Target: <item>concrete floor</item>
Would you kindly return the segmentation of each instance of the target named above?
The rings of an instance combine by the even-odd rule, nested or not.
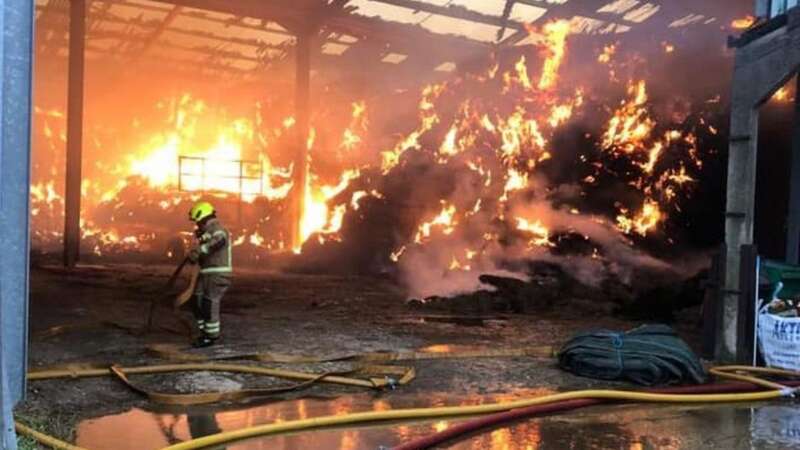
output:
[[[194,436],[282,419],[385,408],[507,400],[559,390],[619,386],[573,376],[559,370],[552,360],[529,358],[496,358],[488,359],[414,361],[417,379],[397,390],[378,393],[323,384],[249,405],[235,404],[165,409],[149,402],[110,378],[30,382],[27,399],[17,411],[23,417],[46,417],[59,423],[54,432],[91,449],[149,449]],[[224,345],[252,350],[308,355],[337,355],[370,351],[458,347],[507,348],[531,345],[558,345],[576,332],[596,327],[630,329],[638,323],[562,309],[542,315],[496,315],[478,324],[427,320],[425,312],[407,307],[401,291],[386,279],[283,274],[241,271],[223,306]],[[106,320],[132,326],[144,324],[148,303],[167,279],[170,267],[131,266],[85,267],[68,274],[56,268],[35,268],[32,273],[30,369],[74,363],[141,365],[161,362],[145,350],[150,343],[185,343],[185,338],[162,330],[141,337],[98,323]],[[575,414],[537,419],[453,444],[456,449],[605,448],[787,448],[785,442],[775,447],[764,447],[750,424],[757,419],[766,424],[759,429],[781,428],[784,410],[740,406],[704,408],[625,406],[587,409]],[[228,449],[370,449],[391,445],[450,425],[448,421],[417,424],[401,424],[345,430],[329,430],[302,435],[261,439],[231,445]],[[191,374],[136,377],[136,381],[152,389],[170,392],[194,392],[216,386],[264,387],[285,385],[287,381],[226,374],[195,373]],[[296,370],[317,371],[346,368],[329,363],[286,366]],[[57,325],[86,324],[48,336],[41,334]],[[159,325],[178,327],[165,308],[159,315]],[[683,330],[691,342],[697,337],[692,330]],[[776,420],[773,413],[756,415],[757,411],[778,411]]]
[[[774,450],[800,448],[800,429],[797,424],[797,402],[784,401],[767,404],[745,404],[705,406],[627,405],[592,407],[565,414],[532,419],[489,430],[440,446],[452,450],[615,449],[635,450],[656,449]],[[209,410],[187,414],[163,412],[150,412],[136,409],[123,413],[82,422],[77,429],[77,444],[95,450],[125,450],[156,449],[182,440],[274,421],[392,407],[421,406],[434,403],[459,404],[481,400],[499,400],[498,396],[424,399],[409,397],[393,400],[358,395],[326,399],[303,399],[250,408],[221,411]],[[286,436],[257,438],[228,445],[227,450],[261,450],[320,449],[371,450],[386,448],[447,428],[458,421],[437,420],[413,423],[364,426],[350,429],[333,429]],[[506,400],[537,393],[521,391],[499,399]]]

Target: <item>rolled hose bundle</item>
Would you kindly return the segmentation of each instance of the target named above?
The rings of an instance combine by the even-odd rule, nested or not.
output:
[[[701,363],[685,342],[680,339],[671,327],[664,325],[645,325],[623,333],[606,330],[598,330],[579,334],[568,341],[558,352],[559,367],[576,375],[599,379],[628,381],[647,386],[693,383],[697,384],[705,382],[706,375]]]

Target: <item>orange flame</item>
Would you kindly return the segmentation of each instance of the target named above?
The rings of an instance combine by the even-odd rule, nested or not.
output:
[[[454,218],[456,211],[456,207],[442,200],[441,202],[442,206],[441,212],[430,221],[422,223],[419,227],[414,239],[415,243],[421,243],[427,238],[431,236],[433,226],[441,229],[442,233],[446,235],[452,234],[457,223]]]
[[[545,61],[541,77],[538,85],[539,89],[546,90],[550,89],[555,86],[558,76],[558,72],[565,55],[566,40],[571,31],[571,26],[569,21],[563,20],[546,24],[544,28],[545,37],[545,41],[547,48],[547,57]]]
[[[525,232],[531,235],[529,242],[530,246],[549,246],[553,244],[550,241],[550,231],[538,220],[534,221],[530,221],[526,219],[517,217],[517,229]]]
[[[756,21],[755,17],[751,15],[742,18],[736,19],[732,21],[731,26],[733,29],[740,30],[748,29],[754,25]]]
[[[634,232],[644,237],[649,231],[653,229],[663,220],[664,216],[660,209],[660,205],[655,201],[649,198],[645,200],[641,210],[635,216],[631,217],[627,216],[628,211],[623,209],[617,217],[617,225],[620,230],[626,234],[630,234]]]

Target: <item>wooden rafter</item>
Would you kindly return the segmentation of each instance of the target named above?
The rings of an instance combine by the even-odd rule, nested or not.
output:
[[[244,60],[254,62],[259,62],[259,59],[254,57],[245,55],[238,52],[224,49],[224,44],[215,46],[201,45],[185,45],[167,41],[162,41],[158,45],[183,51],[214,54],[229,59],[233,59]],[[130,39],[131,42],[135,42],[136,36],[131,34],[112,30],[102,30],[94,33],[88,40],[93,41],[105,39]],[[134,58],[142,57],[141,53],[138,49],[121,52],[117,51],[116,54],[126,57],[129,62]]]
[[[163,34],[179,15],[182,9],[180,6],[173,6],[161,21],[155,29],[150,32],[148,36],[144,39],[138,51],[131,58],[131,62],[135,62],[150,50],[153,45]]]

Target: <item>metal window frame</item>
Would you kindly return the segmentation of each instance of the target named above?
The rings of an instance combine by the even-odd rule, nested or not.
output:
[[[178,167],[178,191],[195,192],[184,188],[184,177],[200,178],[202,188],[199,192],[212,192],[216,190],[212,189],[206,189],[206,163],[230,163],[238,165],[238,175],[218,175],[215,177],[238,180],[239,188],[237,193],[240,197],[252,195],[260,196],[264,194],[263,177],[264,170],[263,165],[260,161],[248,160],[225,160],[209,159],[204,157],[184,156],[179,156]],[[184,170],[185,161],[199,161],[201,166],[200,173],[188,172]],[[258,190],[254,192],[244,192],[244,182],[247,181],[258,181]],[[249,176],[245,176],[245,173],[253,173],[254,171],[258,175]],[[252,172],[244,169],[250,167],[256,169]]]

